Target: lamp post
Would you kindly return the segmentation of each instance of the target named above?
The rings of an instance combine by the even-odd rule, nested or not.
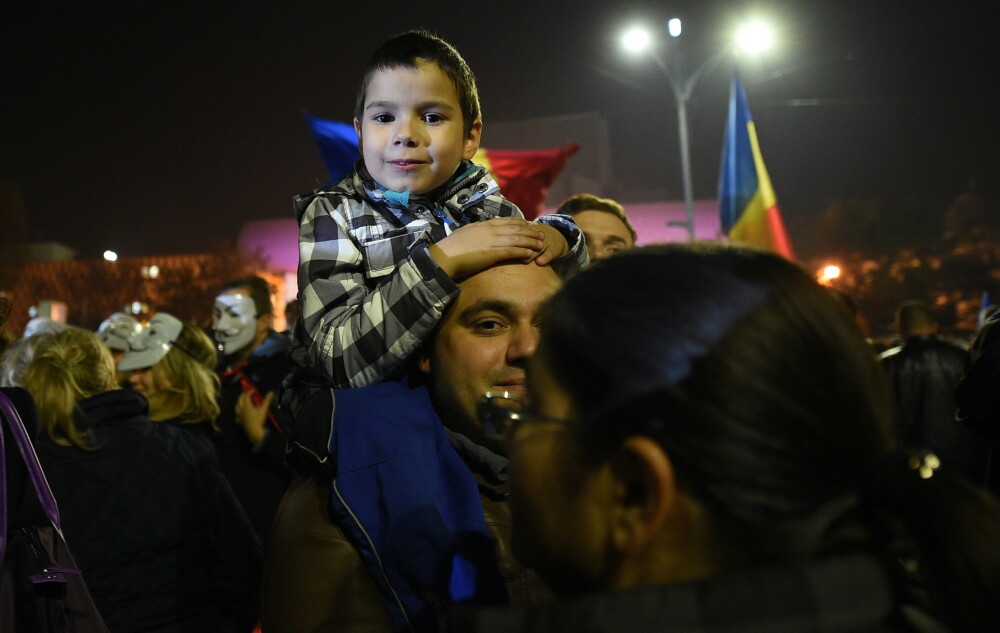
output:
[[[679,49],[672,51],[669,65],[652,45],[652,39],[643,28],[632,28],[624,34],[622,42],[626,49],[635,53],[647,51],[666,76],[676,104],[683,188],[686,216],[684,221],[669,221],[667,226],[680,226],[686,228],[689,240],[695,240],[695,229],[693,205],[693,190],[691,172],[689,130],[687,115],[687,104],[695,87],[702,76],[714,69],[726,55],[737,49],[755,53],[767,49],[773,42],[773,34],[764,22],[752,21],[741,26],[736,35],[736,46],[719,51],[707,58],[691,73],[687,74],[685,58]],[[674,18],[667,21],[667,30],[671,39],[680,38],[682,31],[682,22]]]

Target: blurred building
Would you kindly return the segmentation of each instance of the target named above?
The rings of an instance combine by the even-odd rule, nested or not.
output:
[[[124,311],[142,319],[161,309],[205,328],[210,324],[215,296],[222,284],[233,279],[255,274],[267,280],[271,286],[276,318],[275,329],[284,330],[284,308],[290,292],[294,298],[294,264],[290,272],[252,253],[236,250],[214,253],[125,257],[111,261],[101,258],[76,259],[71,256],[72,249],[56,244],[46,244],[28,249],[32,255],[39,256],[20,265],[12,287],[0,288],[0,292],[11,301],[12,309],[5,328],[18,337],[31,317],[41,316],[95,330],[100,322],[113,312]],[[290,247],[295,250],[294,236]],[[291,289],[286,287],[291,278]]]

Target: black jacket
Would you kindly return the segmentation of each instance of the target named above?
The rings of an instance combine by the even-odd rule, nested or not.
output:
[[[981,442],[955,419],[956,404],[955,391],[965,370],[968,354],[964,349],[930,335],[909,337],[899,346],[883,352],[880,358],[890,382],[896,405],[896,423],[899,436],[905,445],[921,448],[930,448],[952,467],[977,480],[981,480],[985,465],[985,452]]]
[[[60,508],[64,536],[111,631],[248,631],[256,617],[256,601],[262,564],[261,546],[222,473],[209,438],[174,425],[147,419],[147,403],[140,394],[118,389],[80,401],[80,425],[89,427],[98,446],[94,451],[54,444],[43,432],[38,442],[38,454]]]
[[[913,606],[902,606],[885,571],[874,557],[860,553],[802,563],[737,571],[695,581],[604,592],[555,603],[508,608],[456,608],[439,628],[444,633],[619,633],[772,633],[817,631],[851,633],[942,632],[940,624]]]
[[[961,423],[987,442],[992,452],[989,471],[986,476],[986,483],[993,492],[1000,497],[1000,452],[997,447],[1000,437],[1000,313],[996,313],[981,327],[971,348],[971,362],[956,392],[956,397],[959,408],[957,416]]]
[[[225,367],[221,373],[220,414],[217,421],[222,437],[216,444],[217,452],[222,470],[236,494],[262,543],[266,544],[272,523],[282,496],[290,483],[290,471],[285,464],[285,440],[280,431],[269,423],[266,436],[258,446],[253,446],[235,419],[235,408],[237,400],[243,391],[240,378],[237,374],[226,375]],[[271,409],[275,416],[283,415],[277,410],[277,394],[290,367],[286,353],[291,343],[289,336],[271,332],[238,369],[264,395],[273,391],[276,397]]]
[[[7,503],[7,523],[8,531],[23,526],[44,526],[48,524],[48,520],[38,500],[16,442],[9,429],[9,424],[5,422],[2,426],[6,467],[6,473],[1,473],[5,478],[0,485],[6,485]],[[0,388],[0,392],[8,397],[21,418],[33,443],[37,442],[37,423],[34,402],[28,392],[21,388]]]

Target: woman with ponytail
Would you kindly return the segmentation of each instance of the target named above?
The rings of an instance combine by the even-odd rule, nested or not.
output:
[[[77,403],[115,388],[113,360],[109,353],[105,354],[99,346],[93,346],[87,332],[76,328],[63,330],[59,336],[43,335],[28,339],[33,352],[22,379],[36,401],[45,403],[39,412],[39,420],[50,441],[60,446],[72,446],[87,450],[97,449],[98,443],[89,427],[78,425],[74,419]]]
[[[64,535],[97,605],[111,631],[249,631],[256,616],[256,591],[261,565],[260,544],[220,470],[211,442],[206,437],[148,419],[146,399],[139,393],[118,389],[111,352],[92,332],[72,326],[58,333],[31,336],[32,355],[21,382],[35,400],[41,432],[36,448],[59,507]]]
[[[644,247],[599,262],[570,280],[548,305],[540,345],[528,368],[528,397],[506,391],[485,396],[480,421],[508,441],[514,549],[521,563],[536,569],[562,601],[546,606],[453,613],[449,630],[516,631],[691,631],[942,631],[975,632],[1000,630],[1000,506],[992,497],[948,472],[931,452],[901,452],[891,431],[891,405],[882,372],[850,313],[801,269],[776,255],[733,247],[700,244]]]

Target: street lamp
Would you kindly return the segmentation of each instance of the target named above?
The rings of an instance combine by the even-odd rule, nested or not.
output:
[[[839,265],[829,264],[822,268],[817,275],[817,280],[823,285],[831,285],[834,280],[840,278],[842,274],[842,270]]]
[[[631,53],[648,52],[667,77],[676,103],[686,220],[668,222],[668,226],[681,226],[686,228],[689,240],[695,240],[692,184],[691,180],[690,147],[687,114],[687,104],[696,85],[702,76],[714,69],[726,55],[739,50],[754,53],[761,52],[774,44],[773,32],[767,24],[758,19],[746,23],[737,30],[734,47],[721,50],[703,61],[692,73],[687,74],[684,56],[677,50],[670,57],[670,65],[666,62],[656,49],[649,33],[640,27],[630,28],[623,36],[622,45]],[[668,33],[672,39],[680,38],[682,31],[681,19],[673,18],[667,21]]]

